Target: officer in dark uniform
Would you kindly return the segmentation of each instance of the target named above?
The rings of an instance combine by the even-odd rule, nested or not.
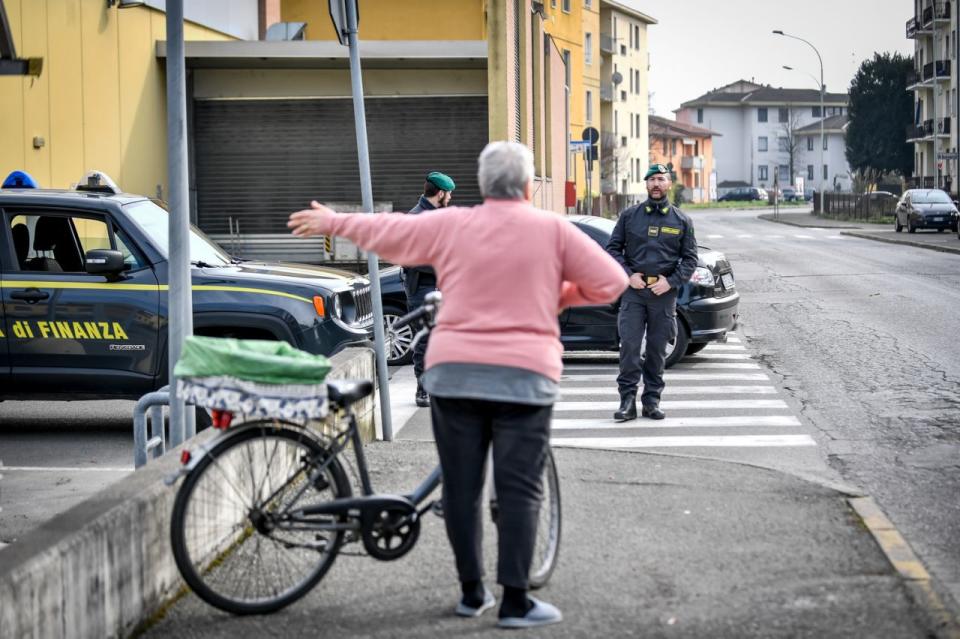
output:
[[[439,172],[432,172],[427,175],[423,192],[416,206],[410,210],[408,214],[415,214],[448,206],[455,188],[455,182],[448,176]],[[407,297],[408,309],[412,310],[423,305],[427,294],[437,289],[436,274],[430,265],[408,267],[403,269],[404,287]],[[417,387],[415,400],[418,407],[430,406],[429,397],[420,382],[424,369],[424,359],[428,341],[426,337],[418,342],[413,353],[414,372],[417,379]]]
[[[676,302],[679,289],[692,275],[697,265],[697,248],[692,220],[668,201],[671,179],[667,167],[656,163],[648,171],[645,177],[649,199],[639,205],[624,210],[620,215],[606,249],[624,268],[630,279],[630,286],[622,296],[618,321],[621,344],[620,351],[620,374],[617,380],[621,403],[614,415],[616,421],[636,419],[636,395],[642,372],[644,388],[641,400],[643,417],[662,420],[665,415],[658,405],[664,387],[663,376],[667,343],[676,340]],[[641,345],[645,330],[647,337],[645,359],[641,351]]]

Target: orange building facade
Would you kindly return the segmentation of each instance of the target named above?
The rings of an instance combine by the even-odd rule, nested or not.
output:
[[[650,164],[664,164],[672,167],[675,183],[683,184],[682,202],[702,203],[716,200],[716,180],[713,153],[713,138],[721,134],[704,128],[652,115],[649,118],[649,136]]]

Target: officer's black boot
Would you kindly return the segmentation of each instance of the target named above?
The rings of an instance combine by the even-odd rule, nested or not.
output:
[[[430,407],[430,401],[429,396],[418,381],[418,383],[415,398],[416,405],[419,407]]]
[[[661,410],[657,404],[652,404],[650,405],[644,405],[642,408],[642,416],[648,418],[656,420],[661,420],[665,418],[665,413]]]
[[[621,394],[621,401],[619,409],[614,414],[614,419],[619,422],[637,419],[636,396],[636,391],[629,391]]]

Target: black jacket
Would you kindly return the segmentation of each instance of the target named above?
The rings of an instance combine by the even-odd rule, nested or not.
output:
[[[638,205],[627,209],[621,213],[605,249],[624,269],[627,274],[640,273],[651,276],[664,275],[673,290],[678,289],[690,279],[698,263],[697,244],[691,219],[679,209],[665,201],[661,203],[653,200],[648,200]]]
[[[404,267],[402,272],[403,274],[404,288],[408,295],[412,295],[416,290],[422,286],[432,288],[436,288],[436,275],[434,269],[428,265],[421,265],[410,267]],[[421,195],[416,206],[411,209],[407,214],[418,214],[424,211],[435,210],[436,208],[425,196]]]

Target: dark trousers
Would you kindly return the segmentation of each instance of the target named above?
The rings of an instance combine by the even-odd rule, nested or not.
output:
[[[415,347],[413,353],[413,360],[414,372],[417,379],[418,383],[424,371],[424,361],[427,348],[429,335],[425,335],[420,340]],[[424,304],[426,295],[438,289],[432,286],[419,287],[411,293],[407,291],[408,311],[412,311]]]
[[[460,581],[480,580],[483,576],[482,539],[483,487],[488,447],[493,446],[494,484],[499,507],[498,526],[498,583],[506,586],[526,589],[534,549],[539,510],[542,498],[542,474],[549,443],[549,430],[552,407],[476,400],[431,397],[433,428],[442,469],[444,518],[448,536],[454,552]]]
[[[647,291],[641,293],[629,293],[622,298],[618,319],[620,338],[620,373],[617,379],[619,393],[636,392],[642,377],[644,387],[640,402],[646,406],[658,405],[665,385],[663,379],[667,343],[676,339],[676,292],[670,291],[659,297]],[[645,330],[647,339],[645,358],[642,349],[642,341]]]

